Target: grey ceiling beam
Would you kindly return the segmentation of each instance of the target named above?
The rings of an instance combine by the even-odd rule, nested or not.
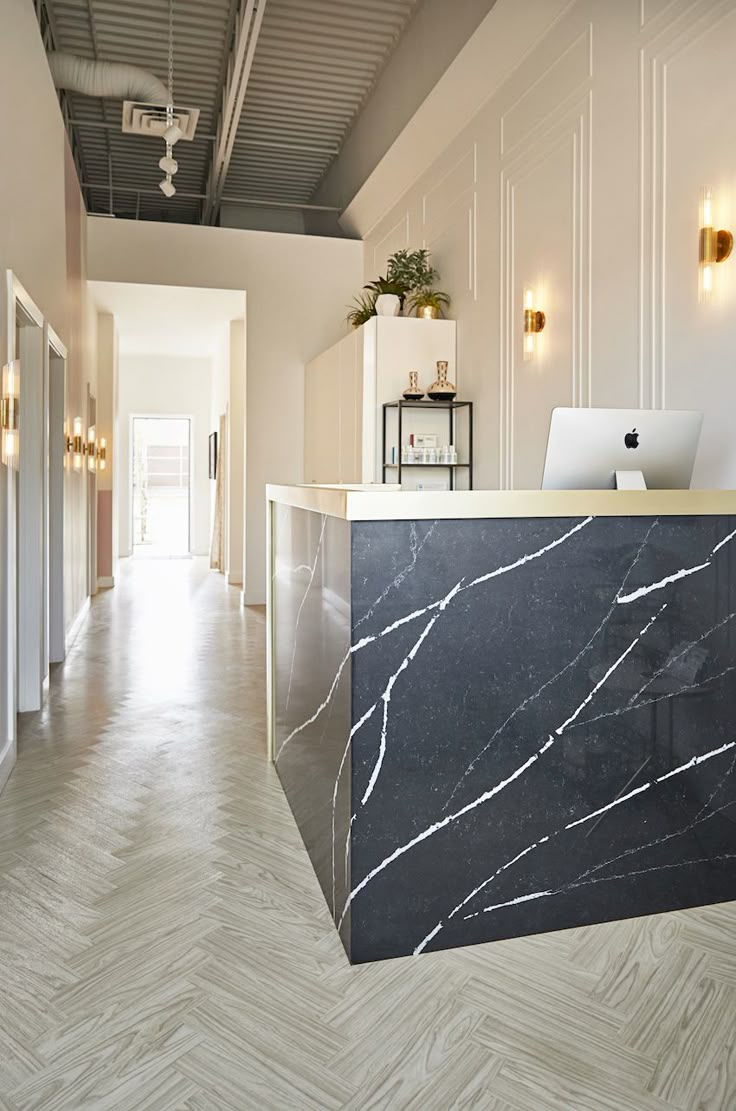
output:
[[[223,193],[234,144],[267,0],[242,0],[236,18],[236,28],[216,131],[217,138],[213,148],[203,212],[203,224],[213,224],[216,220]]]

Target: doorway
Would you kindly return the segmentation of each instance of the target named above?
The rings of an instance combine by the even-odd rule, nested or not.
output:
[[[187,417],[132,417],[132,544],[134,556],[154,558],[185,558],[191,555],[191,419]]]

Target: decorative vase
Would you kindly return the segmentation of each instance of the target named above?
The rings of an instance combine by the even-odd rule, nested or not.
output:
[[[437,379],[430,387],[427,392],[427,396],[432,400],[437,401],[452,401],[456,395],[456,388],[454,384],[448,380],[448,361],[441,360],[436,363],[437,371]]]
[[[417,308],[416,317],[424,319],[430,319],[434,320],[439,319],[439,308],[434,305],[422,305]]]
[[[405,400],[421,400],[424,396],[424,392],[419,388],[418,379],[419,373],[416,369],[409,371],[409,387],[402,393]]]
[[[399,315],[400,309],[400,298],[394,294],[381,294],[376,298],[375,307],[377,315],[382,316],[395,317]]]

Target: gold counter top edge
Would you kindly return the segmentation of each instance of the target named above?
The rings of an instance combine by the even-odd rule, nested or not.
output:
[[[670,490],[624,491],[608,490],[542,491],[538,490],[402,491],[396,487],[366,486],[341,487],[324,485],[290,486],[268,484],[266,497],[269,501],[351,521],[463,519],[546,517],[627,516],[736,516],[736,490]]]

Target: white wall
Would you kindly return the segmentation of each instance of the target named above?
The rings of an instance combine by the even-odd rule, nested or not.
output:
[[[521,5],[499,0],[458,60],[459,68],[433,91],[434,104],[444,99],[443,128],[450,132],[451,108],[446,95],[461,71],[467,87],[491,87],[497,74],[491,51],[505,46],[507,75],[468,124],[458,108],[455,136],[428,169],[413,124],[352,204],[346,221],[366,237],[365,276],[381,272],[388,254],[400,247],[429,246],[458,321],[458,362],[465,396],[476,402],[477,486],[530,487],[539,485],[550,409],[555,405],[624,405],[706,409],[706,419],[694,485],[736,486],[736,445],[731,431],[736,400],[734,309],[736,302],[736,258],[718,267],[719,298],[711,305],[698,304],[698,191],[703,182],[712,184],[718,227],[736,224],[736,145],[721,141],[732,130],[736,101],[731,54],[736,35],[736,5],[710,0],[576,0],[554,21],[519,23]],[[533,284],[547,319],[538,357],[529,363],[521,359],[523,283]],[[561,7],[548,2],[548,17]]]
[[[12,269],[69,350],[66,381],[67,420],[83,411],[87,380],[94,382],[94,316],[90,311],[85,285],[85,221],[82,201],[33,7],[29,0],[0,0],[0,102],[5,106],[0,115],[0,271]],[[86,483],[68,473],[65,482],[66,512],[64,578],[67,624],[73,623],[87,595]],[[7,611],[0,605],[0,787],[13,764],[15,752],[14,725],[12,710],[12,677],[15,630],[7,628]],[[0,465],[0,580],[5,598],[16,589],[8,570],[14,565],[15,519],[8,503],[8,474]],[[5,316],[0,321],[0,350],[6,351]]]
[[[132,437],[131,417],[136,416],[179,416],[192,418],[191,431],[192,488],[191,493],[191,539],[193,554],[204,555],[208,553],[210,540],[210,482],[208,476],[208,438],[210,430],[210,395],[212,372],[211,359],[159,355],[139,355],[121,353],[119,363],[119,428],[116,463],[119,498],[118,530],[121,556],[128,556],[132,550],[131,525],[131,463]]]
[[[346,240],[205,227],[91,218],[88,224],[90,278],[103,280],[238,289],[247,291],[245,600],[250,604],[261,603],[265,600],[265,485],[269,482],[301,482],[303,465],[303,379],[305,362],[346,333],[344,318],[350,300],[362,284],[362,243]]]

